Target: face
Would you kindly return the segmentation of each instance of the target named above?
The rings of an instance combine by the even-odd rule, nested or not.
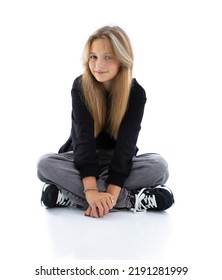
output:
[[[105,40],[103,39],[97,39],[93,41],[93,42],[90,49],[89,66],[90,70],[92,74],[98,82],[101,82],[106,90],[106,91],[110,91],[113,79],[115,78],[118,73],[120,68],[120,64]]]

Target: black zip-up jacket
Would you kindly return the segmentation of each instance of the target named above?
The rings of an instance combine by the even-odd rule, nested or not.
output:
[[[81,178],[92,176],[98,177],[96,150],[113,150],[113,156],[109,168],[109,175],[107,180],[107,184],[113,184],[122,187],[131,170],[133,156],[135,156],[138,150],[136,144],[141,126],[141,123],[144,111],[144,107],[146,102],[146,94],[143,88],[137,83],[136,79],[133,79],[129,100],[128,108],[123,119],[119,130],[117,140],[113,139],[109,134],[103,131],[95,138],[94,135],[94,121],[84,102],[81,87],[81,80],[82,76],[80,76],[74,80],[71,92],[72,98],[72,126],[71,135],[65,144],[60,148],[59,153],[66,152],[73,149],[74,153],[74,162],[76,167],[80,172]]]

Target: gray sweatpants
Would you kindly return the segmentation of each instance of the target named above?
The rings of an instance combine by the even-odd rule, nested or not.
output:
[[[83,190],[83,186],[79,171],[74,164],[74,157],[73,152],[68,152],[57,154],[55,153],[51,154],[47,154],[41,157],[38,163],[38,176],[41,181],[56,185],[64,195],[70,198],[77,205],[87,209],[88,205]],[[132,169],[121,190],[116,206],[118,208],[127,208],[131,207],[129,200],[129,191],[145,187],[147,188],[165,184],[169,175],[167,162],[158,154],[148,153],[133,157]],[[97,182],[98,189],[101,191],[106,191],[107,184],[105,183],[108,176],[108,168],[112,157],[113,151],[103,150],[99,150],[97,153],[99,176]]]

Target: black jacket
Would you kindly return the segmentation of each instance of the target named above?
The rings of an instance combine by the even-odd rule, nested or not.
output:
[[[143,88],[137,83],[136,79],[133,80],[128,107],[120,127],[117,139],[116,141],[107,133],[103,131],[94,139],[94,121],[83,100],[81,90],[81,76],[75,79],[73,84],[71,93],[72,97],[72,128],[70,137],[64,145],[60,148],[59,153],[66,152],[72,150],[74,151],[74,161],[75,165],[80,172],[81,178],[92,176],[98,177],[97,170],[97,165],[96,150],[102,149],[113,150],[113,155],[109,169],[109,175],[106,183],[114,184],[122,187],[131,170],[132,160],[137,151],[136,143],[140,129],[146,101],[146,94]]]

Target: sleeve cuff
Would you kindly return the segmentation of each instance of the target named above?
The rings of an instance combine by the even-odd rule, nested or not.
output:
[[[97,168],[93,166],[87,166],[89,167],[80,168],[79,170],[81,179],[86,178],[84,177],[92,176],[97,178],[98,177]]]
[[[113,173],[112,174],[111,173],[107,179],[107,183],[109,184],[113,184],[118,186],[122,188],[124,184],[126,178],[127,177],[121,174]]]

